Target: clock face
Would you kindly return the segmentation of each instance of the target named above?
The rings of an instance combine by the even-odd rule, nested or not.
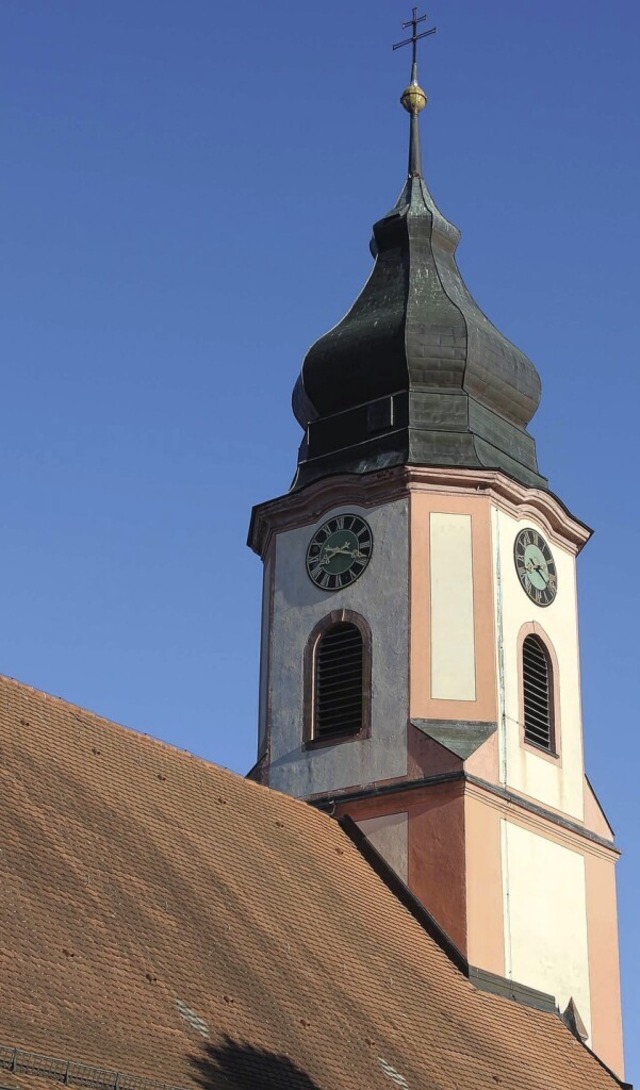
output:
[[[546,541],[538,531],[532,528],[525,528],[518,533],[514,545],[514,561],[520,582],[527,596],[539,606],[548,606],[554,601],[557,591],[557,572],[553,555]]]
[[[373,544],[372,532],[367,522],[356,514],[342,514],[333,517],[323,524],[314,534],[307,549],[306,560],[307,573],[313,582],[323,590],[331,591],[346,587],[357,579],[365,569],[372,554]]]

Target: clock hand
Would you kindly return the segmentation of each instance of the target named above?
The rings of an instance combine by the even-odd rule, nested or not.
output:
[[[343,544],[345,545],[334,547],[328,547],[326,551],[327,557],[331,552],[331,557],[336,555],[340,555],[353,556],[353,550],[350,549],[347,543]]]
[[[541,565],[534,565],[533,570],[539,573],[548,585],[549,579],[545,574],[545,569],[543,569]]]
[[[320,562],[322,565],[326,565],[337,555],[349,555],[349,550],[345,547],[335,547],[327,546],[324,551]]]
[[[328,564],[336,555],[343,556],[347,556],[353,559],[363,559],[365,558],[359,548],[350,548],[346,541],[343,545],[334,547],[326,546],[320,564]]]

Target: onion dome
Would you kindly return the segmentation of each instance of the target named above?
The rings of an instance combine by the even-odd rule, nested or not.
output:
[[[375,262],[370,277],[346,316],[309,349],[293,392],[293,411],[304,432],[293,489],[335,473],[365,473],[396,465],[438,466],[499,469],[527,486],[547,488],[547,482],[538,472],[534,438],[525,430],[540,401],[540,380],[533,363],[487,319],[466,288],[454,256],[461,233],[439,211],[422,177],[418,115],[427,102],[419,83],[414,59],[411,82],[400,100],[410,115],[409,177],[394,208],[374,225],[371,247]]]

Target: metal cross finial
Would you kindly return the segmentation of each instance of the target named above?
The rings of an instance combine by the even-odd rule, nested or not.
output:
[[[419,85],[417,75],[417,44],[419,40],[436,33],[435,27],[418,34],[418,26],[426,20],[426,14],[418,17],[418,7],[413,7],[412,12],[412,19],[402,24],[403,29],[412,28],[412,36],[393,45],[394,51],[407,45],[412,44],[412,57],[411,80],[410,84],[405,90],[401,98],[401,103],[405,110],[410,113],[409,178],[422,177],[419,125],[419,114],[427,104],[427,98],[425,93]]]
[[[423,38],[430,36],[436,33],[435,27],[418,34],[417,31],[418,25],[427,20],[427,15],[417,16],[418,7],[412,8],[412,18],[401,25],[404,30],[412,26],[412,36],[404,40],[393,45],[393,51],[412,43],[412,71],[415,72],[417,64],[417,42]]]

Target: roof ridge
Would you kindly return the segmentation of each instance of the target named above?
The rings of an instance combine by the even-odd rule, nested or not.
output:
[[[194,761],[208,769],[240,781],[252,790],[265,791],[295,805],[318,811],[304,800],[261,784],[236,771],[189,750],[185,749],[156,736],[148,731],[138,730],[64,698],[35,687],[10,676],[0,673],[0,687],[4,684],[38,700],[45,704],[52,704],[78,715],[87,716],[105,728],[114,728],[139,744],[147,744],[173,753],[184,759]]]
[[[0,684],[5,683],[12,687],[41,699],[45,702],[50,702],[61,705],[69,710],[91,716],[104,723],[140,736],[145,736],[144,732],[136,731],[117,721],[109,719],[97,712],[57,695],[38,688],[11,676],[0,673]]]

